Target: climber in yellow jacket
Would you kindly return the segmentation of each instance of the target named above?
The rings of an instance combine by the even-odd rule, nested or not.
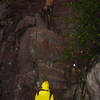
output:
[[[51,93],[49,89],[49,85],[48,81],[44,81],[41,86],[41,90],[37,93],[36,92],[35,100],[54,100],[53,94]]]

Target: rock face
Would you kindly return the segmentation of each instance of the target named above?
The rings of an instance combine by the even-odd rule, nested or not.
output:
[[[89,73],[88,72],[87,79],[87,86],[91,99],[92,100],[100,100],[100,56],[96,58],[92,67],[93,67]]]
[[[6,23],[5,23],[6,11],[7,13],[6,5],[1,3],[0,4],[0,43],[1,43],[3,36],[4,29],[3,29]]]
[[[54,19],[54,23],[56,27],[58,33],[60,34],[64,34],[68,32],[73,32],[71,33],[75,32],[75,27],[74,20],[73,16],[74,12],[72,7],[68,7],[67,4],[69,4],[73,2],[75,0],[54,0],[54,10],[53,15]]]
[[[26,16],[23,18],[24,19],[20,21],[17,26],[15,31],[18,32],[16,31],[23,29],[21,28],[26,28],[30,26],[31,25],[33,25],[34,27],[35,23],[35,18],[31,16]]]
[[[63,51],[61,44],[62,44],[62,39],[53,32],[46,29],[48,28],[44,27],[42,26],[44,26],[41,20],[42,19],[38,19],[36,25],[36,27],[30,28],[28,28],[26,32],[25,32],[23,37],[21,38],[20,43],[18,58],[18,64],[19,72],[20,74],[24,74],[31,71],[32,69],[37,70],[38,70],[37,74],[38,72],[37,78],[39,78],[38,81],[41,82],[44,80],[46,80],[50,81],[50,84],[53,84],[53,87],[58,88],[62,88],[66,87],[64,76],[64,69],[60,70],[54,67],[55,66],[57,66],[52,62],[55,60],[59,59],[60,56],[62,51]],[[63,67],[64,65],[58,64],[58,67],[61,66]],[[35,62],[36,65],[32,64]],[[33,78],[35,77],[34,75]],[[39,20],[39,24],[38,22]],[[60,85],[59,83],[60,81]],[[39,15],[38,16],[39,18]]]
[[[0,2],[0,20],[4,19],[6,15],[6,10],[7,12],[6,5],[5,4],[1,4]]]
[[[8,98],[11,100],[32,100],[34,96],[36,91],[35,87],[39,82],[39,86],[43,80],[48,80],[50,84],[50,88],[53,88],[54,90],[55,99],[59,100],[64,99],[62,100],[66,100],[67,96],[65,96],[67,92],[66,87],[67,86],[66,77],[71,77],[65,73],[67,64],[66,66],[64,63],[56,62],[54,62],[58,60],[61,55],[63,51],[63,40],[62,36],[57,35],[56,33],[52,31],[47,29],[47,27],[38,14],[35,15],[36,12],[39,12],[40,6],[40,0],[35,0],[33,1],[31,7],[29,2],[29,0],[16,0],[17,4],[13,5],[9,8],[9,12],[8,15],[11,19],[7,18],[12,21],[9,25],[8,23],[7,26],[3,31],[0,27],[0,77],[2,80],[2,84],[0,85],[2,88],[0,91],[3,91],[0,93],[2,96],[2,100],[8,100]],[[64,20],[62,24],[62,21],[65,15],[60,17],[56,17],[59,16],[63,13],[63,9],[64,3],[67,1],[63,0],[63,6],[61,1],[59,0],[58,0],[56,4],[55,3],[54,13],[55,13],[54,17],[55,23],[59,30],[59,28],[63,28],[62,30],[66,28],[66,25],[63,26]],[[6,11],[1,10],[2,8],[1,6],[0,8],[0,22],[5,17],[4,12]],[[43,7],[45,0],[43,2],[41,1]],[[2,41],[3,36],[5,37],[4,41]],[[2,25],[6,24],[2,21]],[[71,92],[69,94],[70,96],[67,97],[71,97]],[[59,3],[61,7],[62,7],[60,10]],[[63,92],[63,90],[65,90],[65,94]],[[6,31],[4,33],[4,30],[8,30]],[[60,12],[60,14],[58,13],[56,12]],[[4,6],[3,9],[5,9]]]
[[[3,76],[3,72],[6,73],[5,78],[5,80],[4,79],[4,77],[2,77],[3,79],[4,85],[2,84],[3,89],[6,89],[6,94],[8,95],[4,96],[5,92],[3,94],[3,99],[7,100],[7,98],[11,97],[11,100],[23,100],[21,99],[27,100],[31,100],[33,96],[34,98],[35,92],[35,88],[37,83],[41,84],[42,81],[47,80],[48,80],[50,84],[50,88],[57,89],[66,89],[66,84],[65,71],[66,65],[62,63],[58,62],[54,63],[56,59],[57,61],[61,55],[63,51],[63,41],[62,37],[58,35],[52,31],[47,29],[46,25],[45,24],[42,20],[38,13],[35,17],[30,16],[26,17],[25,17],[17,24],[15,32],[16,32],[16,35],[9,35],[7,41],[2,44],[2,48],[0,51],[0,59],[6,58],[4,59],[6,60],[1,60],[0,64],[2,64],[2,72],[1,76]],[[18,36],[18,34],[22,34],[18,42],[17,38]],[[57,95],[59,95],[58,94],[62,92],[59,91],[54,94]],[[24,27],[27,27],[26,30],[22,31]],[[5,51],[8,49],[10,50],[9,53]],[[13,72],[9,74],[7,71],[9,70],[10,73],[11,71]],[[11,74],[14,77],[9,78]],[[58,96],[56,96],[56,99],[59,99]],[[32,25],[30,28],[30,24]],[[6,80],[7,80],[6,82],[4,81]],[[17,36],[17,37],[13,37],[16,36]],[[6,68],[6,72],[5,70]]]

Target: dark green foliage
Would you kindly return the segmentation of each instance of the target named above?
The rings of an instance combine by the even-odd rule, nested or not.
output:
[[[99,39],[99,36],[100,32],[98,24],[99,26],[100,24],[100,13],[99,15],[100,8],[100,4],[99,0],[78,0],[78,2],[76,2],[80,7],[82,15],[80,15],[80,17],[77,22],[77,27],[78,35],[77,33],[76,38],[80,44],[80,45],[84,45],[84,48],[87,48],[87,46],[92,45],[94,47],[96,44],[98,47],[98,43],[100,43],[100,41],[98,40],[97,42],[97,38]],[[76,17],[77,19],[79,15],[79,14],[74,16]],[[76,11],[75,7],[74,8]],[[89,42],[90,44],[87,43]],[[91,49],[92,51],[92,48]]]
[[[98,0],[78,0],[76,1],[69,3],[71,4],[66,4],[66,6],[70,6],[73,7],[75,18],[74,16],[75,20],[75,21],[77,33],[73,34],[69,32],[68,34],[67,32],[67,37],[69,37],[70,38],[72,42],[71,42],[69,47],[68,50],[65,51],[68,53],[64,53],[64,56],[66,56],[73,59],[72,54],[73,53],[75,53],[75,50],[79,52],[75,58],[75,60],[79,61],[80,60],[88,60],[93,56],[97,54],[99,51],[100,53],[100,27],[99,29],[100,25],[100,1]],[[84,51],[81,55],[80,51],[82,50]],[[79,45],[75,47],[75,44],[76,43],[78,44]],[[76,42],[74,43],[73,42],[74,42]]]
[[[69,22],[69,18],[70,17],[66,16],[65,21],[66,24],[70,23]]]

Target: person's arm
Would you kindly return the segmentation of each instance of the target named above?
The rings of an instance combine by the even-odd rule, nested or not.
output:
[[[54,97],[52,93],[50,100],[54,100]]]
[[[38,94],[36,92],[35,99],[36,100],[38,100]]]

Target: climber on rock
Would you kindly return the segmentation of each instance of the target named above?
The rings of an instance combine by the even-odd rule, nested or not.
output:
[[[48,12],[46,13],[50,12],[49,13],[53,12],[53,3],[54,5],[53,0],[46,0],[46,2],[43,8],[40,8],[40,13],[43,14],[41,13],[45,13]]]
[[[49,10],[51,11],[53,6],[53,0],[46,0],[46,2],[44,8],[44,9]]]
[[[49,82],[48,81],[44,81],[41,86],[41,89],[38,91],[37,92],[35,96],[35,100],[54,100],[54,96],[53,95],[49,88]]]

